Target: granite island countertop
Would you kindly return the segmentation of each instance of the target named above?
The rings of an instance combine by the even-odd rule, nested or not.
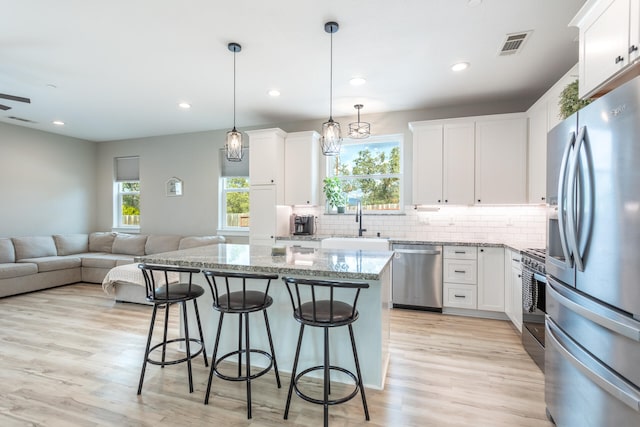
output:
[[[391,262],[393,251],[370,251],[302,248],[296,247],[287,247],[284,255],[272,255],[272,248],[268,246],[255,246],[243,244],[220,244],[136,257],[136,262],[185,266],[206,269],[215,269],[297,275],[310,275],[334,279],[379,280],[385,268]]]

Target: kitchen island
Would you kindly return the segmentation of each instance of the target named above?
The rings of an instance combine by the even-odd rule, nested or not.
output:
[[[334,250],[287,247],[284,255],[272,255],[272,247],[231,244],[221,244],[137,257],[138,262],[192,267],[225,271],[238,271],[264,273],[274,273],[284,276],[365,282],[371,286],[361,292],[357,307],[361,317],[353,325],[364,385],[382,390],[389,360],[388,347],[390,328],[389,311],[391,307],[391,251]],[[275,301],[268,311],[279,371],[291,372],[299,328],[299,324],[294,320],[289,295],[281,279],[272,282],[269,294]],[[201,321],[204,329],[207,352],[211,355],[218,321],[218,313],[213,310],[210,291],[203,274],[194,276],[194,281],[206,289],[205,295],[198,300]],[[330,332],[331,363],[355,371],[347,328],[336,328]],[[299,369],[320,364],[322,353],[322,328],[307,328],[301,353]],[[237,345],[237,316],[227,316],[225,320],[219,354],[224,354],[235,349]],[[260,316],[251,320],[251,339],[253,348],[269,349],[263,320]],[[194,320],[188,327],[193,331],[198,330]],[[263,359],[251,361],[259,366]],[[190,321],[196,317],[189,315]]]

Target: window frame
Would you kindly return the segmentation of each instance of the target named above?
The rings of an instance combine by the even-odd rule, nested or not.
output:
[[[250,194],[250,176],[221,176],[219,179],[219,198],[220,196],[219,205],[219,218],[218,231],[231,232],[241,234],[249,233],[250,225],[246,227],[238,226],[229,226],[226,224],[227,204],[227,194],[232,193],[246,193]],[[225,181],[235,178],[244,178],[247,180],[248,186],[243,188],[226,188]],[[249,206],[249,217],[250,215],[250,204]]]
[[[114,221],[115,223],[114,228],[130,231],[140,230],[140,221],[142,212],[140,212],[138,224],[124,224],[122,212],[123,202],[123,197],[129,195],[137,195],[140,199],[141,190],[135,191],[123,191],[123,185],[130,183],[137,183],[140,189],[140,180],[128,180],[126,181],[118,181],[114,183],[115,192],[115,210]]]
[[[399,198],[398,202],[399,206],[398,210],[363,210],[363,213],[374,215],[402,215],[405,213],[404,200],[404,141],[404,134],[391,134],[387,135],[381,135],[371,136],[366,139],[361,139],[343,138],[343,146],[396,142],[398,143],[399,153],[399,172],[394,174],[361,175],[337,176],[342,180],[348,180],[366,178],[380,179],[387,178],[397,178],[399,182]],[[332,166],[333,158],[326,161],[326,176],[331,177],[336,176]],[[329,204],[325,203],[325,213],[331,213]],[[347,209],[347,213],[355,213]]]

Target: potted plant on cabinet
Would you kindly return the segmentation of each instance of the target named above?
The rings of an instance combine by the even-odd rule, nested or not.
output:
[[[335,177],[326,177],[323,181],[323,190],[326,197],[327,201],[331,207],[336,207],[339,214],[340,213],[344,213],[347,200],[346,196],[343,191],[339,178],[334,176]]]

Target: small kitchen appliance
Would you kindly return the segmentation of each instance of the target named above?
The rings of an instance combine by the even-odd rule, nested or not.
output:
[[[292,214],[292,235],[311,235],[315,234],[315,217],[312,215],[300,215]]]

